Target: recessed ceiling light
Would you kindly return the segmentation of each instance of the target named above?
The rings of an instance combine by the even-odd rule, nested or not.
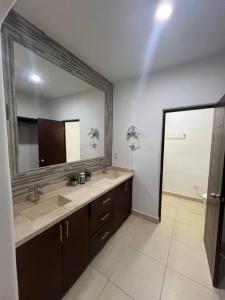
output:
[[[163,3],[159,5],[156,11],[155,16],[157,19],[161,21],[166,20],[170,17],[173,11],[172,5],[171,5],[167,3]]]
[[[41,82],[41,79],[39,75],[35,74],[31,74],[30,77],[30,78],[33,82],[38,84],[39,83]]]

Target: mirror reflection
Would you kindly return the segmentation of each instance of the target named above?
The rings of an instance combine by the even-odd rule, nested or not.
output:
[[[19,151],[18,162],[18,168],[19,172],[41,167],[64,163],[68,162],[72,162],[104,156],[104,145],[105,93],[92,86],[69,73],[17,43],[14,43],[15,86],[17,109],[18,135],[18,147]]]

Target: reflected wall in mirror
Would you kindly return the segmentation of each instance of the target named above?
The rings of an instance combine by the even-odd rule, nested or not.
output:
[[[19,155],[18,158],[18,167],[19,173],[28,170],[46,166],[95,158],[104,156],[105,100],[105,93],[62,69],[14,41],[15,92],[17,108],[18,144]],[[98,134],[93,136],[93,132],[97,132]]]

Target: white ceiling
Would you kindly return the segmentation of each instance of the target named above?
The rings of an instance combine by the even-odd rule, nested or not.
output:
[[[96,88],[92,86],[60,68],[26,48],[15,42],[14,45],[14,60],[15,72],[16,92],[22,93],[29,96],[36,97],[42,99],[47,99],[51,100],[60,98],[64,98],[73,95],[84,92],[88,90],[94,89]],[[41,83],[39,84],[34,83],[29,77],[33,74],[38,75],[41,79]]]
[[[158,1],[152,0],[57,0],[18,0],[15,10],[64,46],[92,67],[110,80],[114,82],[140,75],[146,65],[145,59],[148,42],[154,28],[159,27],[153,17],[156,5]],[[164,68],[186,62],[222,51],[225,47],[225,0],[174,0],[175,11],[161,33],[156,49],[151,70]],[[150,49],[156,43],[150,42]]]

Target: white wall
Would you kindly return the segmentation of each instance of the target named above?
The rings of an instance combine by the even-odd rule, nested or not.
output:
[[[17,112],[17,116],[33,118],[35,119],[37,118],[41,118],[54,119],[54,115],[52,115],[51,108],[52,104],[51,102],[44,99],[41,99],[29,96],[24,94],[20,92],[16,92]]]
[[[162,123],[162,110],[166,108],[178,107],[216,102],[220,99],[225,92],[225,56],[219,56],[194,62],[152,74],[148,79],[143,89],[139,90],[140,84],[139,80],[131,80],[121,82],[115,85],[114,92],[113,159],[113,164],[119,166],[130,167],[130,154],[126,138],[126,132],[131,123],[141,130],[141,148],[134,153],[133,158],[133,167],[136,173],[134,181],[133,200],[133,208],[146,214],[158,217],[159,191],[160,165],[161,145]],[[119,156],[115,160],[115,154]]]
[[[181,195],[190,196],[197,198],[201,198],[202,193],[207,193],[208,179],[210,156],[213,119],[214,109],[202,109],[200,110],[196,110],[168,113],[166,115],[165,135],[164,154],[163,183],[163,191],[173,192]],[[175,139],[181,136],[185,134],[185,139]]]
[[[37,125],[31,124],[27,124],[20,122],[18,126],[19,150],[19,155],[18,164],[19,172],[21,172],[39,167],[39,153],[38,138]],[[54,115],[52,113],[51,109],[52,103],[44,99],[35,98],[20,92],[16,92],[17,112],[17,116],[23,117],[34,118],[34,119],[41,118],[54,119]]]
[[[12,196],[11,191],[11,183],[9,170],[9,166],[6,123],[5,103],[4,94],[4,90],[2,68],[1,39],[1,33],[0,35],[0,142],[0,190],[0,299],[9,300],[14,300],[18,299],[16,275],[15,249],[13,222]],[[14,1],[6,0],[1,0],[0,5],[0,26],[3,18]]]
[[[68,97],[51,100],[32,98],[22,93],[17,93],[17,115],[20,116],[34,118],[45,118],[55,120],[61,120],[80,119],[80,160],[104,156],[104,133],[105,111],[105,94],[101,91],[94,88],[93,89]],[[94,150],[90,145],[90,138],[88,134],[93,126],[99,129],[100,139],[98,142],[98,147]],[[27,163],[23,164],[26,159],[23,155],[26,151],[21,151],[19,157],[21,169],[26,170]]]
[[[39,155],[38,134],[38,128],[37,124],[33,123],[22,122],[18,122],[18,139],[19,153],[18,166],[19,172],[21,172],[39,167]]]
[[[57,120],[61,120],[80,119],[80,144],[81,148],[80,151],[81,159],[87,159],[97,157],[104,156],[104,134],[105,112],[105,94],[102,92],[94,88],[85,92],[78,94],[62,99],[54,100],[53,113]],[[98,128],[100,135],[100,139],[98,142],[98,147],[94,150],[90,145],[90,139],[88,135],[92,127]]]

